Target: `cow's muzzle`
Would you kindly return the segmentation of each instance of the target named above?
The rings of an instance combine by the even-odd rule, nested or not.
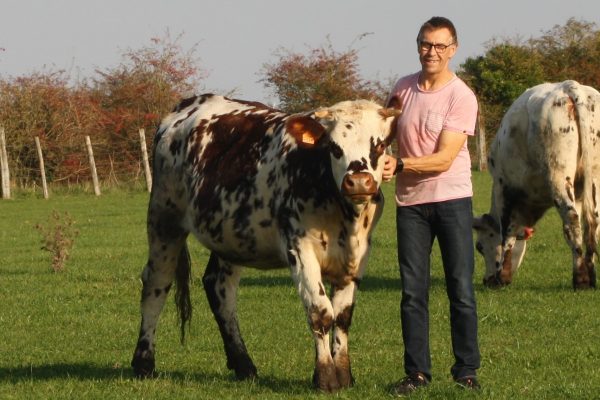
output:
[[[350,198],[354,203],[364,203],[371,199],[378,191],[377,183],[371,174],[366,172],[358,172],[360,173],[346,174],[342,183],[342,194],[345,196]]]

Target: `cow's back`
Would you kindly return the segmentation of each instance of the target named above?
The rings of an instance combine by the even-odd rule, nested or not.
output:
[[[328,153],[324,150],[313,150],[309,153],[299,147],[285,131],[285,124],[292,116],[267,107],[259,103],[239,101],[213,95],[204,95],[183,102],[163,120],[157,134],[155,150],[155,175],[159,176],[161,191],[177,199],[172,201],[183,213],[183,228],[194,234],[203,245],[228,260],[262,268],[281,267],[287,262],[285,236],[304,234],[291,221],[299,219],[298,209],[317,217],[310,220],[310,226],[319,228],[318,220],[327,221],[327,216],[319,217],[335,196],[330,175],[327,168]]]
[[[600,132],[600,127],[593,127],[584,128],[585,132],[580,131],[585,124],[598,125],[599,120],[588,113],[577,109],[593,109],[596,104],[600,105],[598,92],[571,80],[559,83],[545,83],[526,90],[510,107],[504,117],[490,149],[489,168],[495,183],[505,186],[507,191],[516,191],[526,193],[530,200],[536,202],[547,203],[550,196],[549,188],[555,172],[560,172],[575,178],[580,161],[580,143],[582,135],[586,135],[595,142],[596,138],[592,133]],[[595,146],[592,151],[596,160],[598,156]]]

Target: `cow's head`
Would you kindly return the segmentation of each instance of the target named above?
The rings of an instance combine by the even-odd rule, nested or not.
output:
[[[479,253],[484,257],[486,269],[483,281],[484,285],[490,287],[495,287],[507,285],[512,282],[512,275],[520,267],[526,248],[526,240],[530,238],[533,230],[532,228],[521,228],[518,234],[506,240],[503,244],[500,224],[490,214],[483,214],[482,216],[473,218],[473,227],[477,233],[476,248]]]
[[[303,146],[319,145],[326,146],[329,150],[333,177],[342,194],[355,203],[365,203],[378,192],[382,179],[385,149],[392,142],[391,125],[394,117],[400,115],[401,111],[397,109],[386,109],[370,101],[362,100],[341,102],[329,107],[321,108],[309,114],[322,128],[321,132],[317,129],[311,129],[298,134],[296,140]]]

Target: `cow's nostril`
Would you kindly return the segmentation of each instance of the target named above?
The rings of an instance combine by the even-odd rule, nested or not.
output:
[[[342,191],[345,195],[356,196],[369,196],[375,194],[377,191],[377,186],[371,174],[364,172],[360,172],[353,174],[347,174],[344,178],[342,184]]]

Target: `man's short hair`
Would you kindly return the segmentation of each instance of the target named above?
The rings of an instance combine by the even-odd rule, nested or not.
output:
[[[429,30],[435,30],[439,29],[444,28],[448,29],[451,34],[454,43],[458,44],[458,40],[456,30],[453,23],[449,19],[444,17],[434,16],[427,21],[422,25],[420,29],[417,37],[417,41],[421,40],[422,35],[424,31]]]

